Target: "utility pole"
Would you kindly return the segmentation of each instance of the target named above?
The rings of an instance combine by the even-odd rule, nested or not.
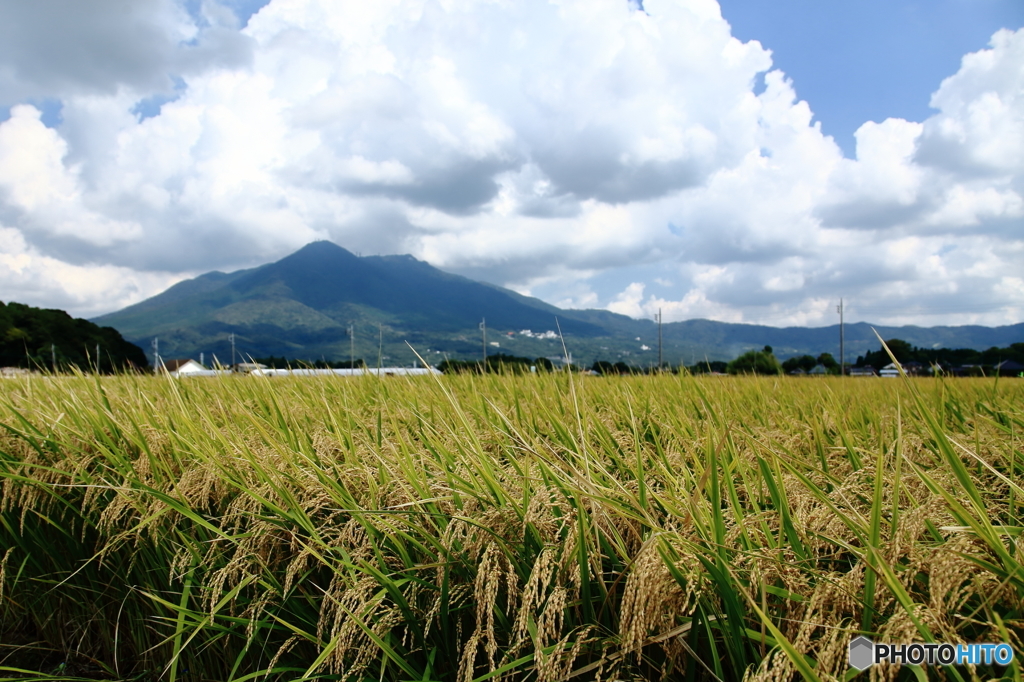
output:
[[[354,374],[355,365],[354,367],[354,324],[350,323],[348,326],[347,330],[350,337],[350,369],[352,369]]]
[[[96,374],[99,375],[100,373],[100,345],[98,342],[96,345]]]
[[[845,376],[844,347],[844,311],[843,300],[841,297],[840,303],[837,307],[837,311],[840,316],[840,372],[841,376]]]
[[[662,348],[663,350],[662,337],[662,311],[660,307],[657,315],[658,325],[658,356],[659,360],[658,364],[659,368],[659,374],[662,370],[663,364],[663,355]]]
[[[383,338],[382,323],[378,323],[379,331],[379,347],[377,369],[378,367],[378,376],[381,376],[379,371],[382,365],[382,352]]]
[[[236,334],[232,333],[228,335],[231,346],[232,352],[232,368],[235,369],[236,360],[235,343],[235,335]]]
[[[158,337],[154,337],[151,342],[151,346],[153,350],[154,364],[154,371],[155,373],[159,371],[160,364],[159,355],[159,346]]]
[[[55,348],[55,344],[51,342],[51,350],[52,370],[55,375],[56,373],[56,365]]]
[[[481,373],[487,372],[486,360],[487,362],[487,350],[486,327],[486,322],[484,317],[479,327],[482,332],[482,353],[483,361]]]

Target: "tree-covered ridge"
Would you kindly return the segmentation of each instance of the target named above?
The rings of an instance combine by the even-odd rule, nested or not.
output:
[[[120,333],[112,327],[101,327],[84,319],[74,318],[64,311],[56,309],[42,309],[15,302],[5,304],[0,300],[0,366],[63,371],[76,367],[85,371],[96,371],[98,356],[99,370],[104,373],[148,367],[147,357],[139,347],[123,339]]]

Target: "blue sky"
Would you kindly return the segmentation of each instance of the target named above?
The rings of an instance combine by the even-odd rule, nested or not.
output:
[[[956,71],[964,54],[985,48],[992,34],[999,29],[1024,27],[1024,3],[1017,0],[868,0],[841,2],[834,0],[721,0],[722,13],[733,29],[733,35],[743,40],[758,40],[773,53],[773,64],[794,80],[798,96],[808,100],[825,133],[833,136],[849,158],[854,155],[854,132],[867,120],[879,122],[892,116],[920,122],[935,112],[929,106],[930,97],[942,79]]]
[[[380,3],[342,3],[325,0],[98,0],[89,3],[39,0],[0,4],[0,290],[6,299],[94,316],[140,301],[187,277],[268,263],[321,238],[363,254],[409,253],[438,267],[571,307],[603,308],[643,318],[663,309],[667,321],[696,318],[781,325],[832,325],[836,301],[844,297],[848,320],[895,324],[1006,324],[1024,321],[1024,8],[1019,0],[782,1],[721,0],[592,0],[497,2],[486,0],[396,0]]]

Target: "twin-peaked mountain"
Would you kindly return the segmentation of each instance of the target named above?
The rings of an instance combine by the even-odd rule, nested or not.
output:
[[[481,346],[476,341],[482,319],[493,329],[492,341],[500,331],[556,329],[556,315],[564,333],[577,337],[596,337],[608,334],[602,326],[567,316],[558,308],[511,291],[444,272],[408,255],[359,257],[328,241],[313,242],[278,262],[229,274],[212,272],[178,284],[153,298],[98,319],[148,347],[151,337],[159,337],[163,355],[197,355],[199,351],[217,352],[223,362],[227,335],[234,332],[238,348],[251,356],[278,355],[316,359],[323,355],[347,357],[350,350],[348,327],[355,324],[361,356],[367,356],[367,344],[377,354],[381,330],[389,347],[400,339],[440,341],[448,336],[459,347],[458,337],[473,333],[472,349]]]
[[[118,330],[125,338],[147,349],[157,336],[163,358],[215,356],[223,363],[231,357],[230,334],[241,357],[283,356],[308,360],[346,360],[354,349],[347,329],[354,327],[355,357],[406,364],[415,360],[409,344],[432,364],[444,358],[480,358],[484,344],[479,322],[486,318],[488,352],[540,357],[563,356],[562,340],[544,332],[562,331],[567,351],[583,364],[601,359],[645,366],[657,362],[657,327],[651,320],[638,320],[601,310],[564,310],[506,289],[447,273],[407,255],[359,257],[330,242],[315,242],[274,263],[228,274],[215,271],[181,283],[152,298],[95,320]],[[691,320],[663,325],[663,358],[671,364],[732,358],[749,349],[771,344],[779,356],[828,352],[838,357],[838,328],[781,328]],[[884,338],[900,338],[918,346],[985,348],[1024,341],[1024,323],[1005,327],[877,327]],[[846,325],[847,360],[879,347],[877,340],[867,323]]]

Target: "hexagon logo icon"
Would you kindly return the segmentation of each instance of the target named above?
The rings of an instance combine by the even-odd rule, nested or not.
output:
[[[861,671],[865,670],[873,664],[874,660],[874,643],[869,639],[863,636],[859,636],[850,641],[849,647],[849,663],[851,667]]]

